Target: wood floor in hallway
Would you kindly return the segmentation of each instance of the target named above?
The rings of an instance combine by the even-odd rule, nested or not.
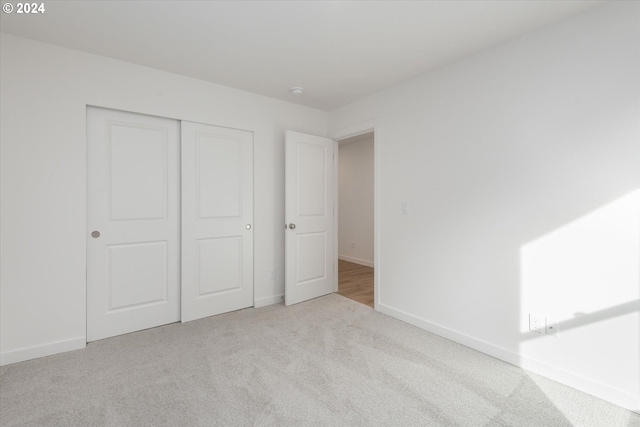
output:
[[[369,306],[373,308],[374,304],[374,268],[369,267],[341,260],[339,260],[338,268],[339,270],[339,279],[338,294],[358,302]]]

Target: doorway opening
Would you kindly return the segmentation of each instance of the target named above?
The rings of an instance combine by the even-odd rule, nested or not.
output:
[[[337,293],[350,299],[374,308],[375,302],[375,220],[374,216],[375,206],[375,154],[374,131],[368,132],[338,140],[337,193],[338,263],[338,286]]]

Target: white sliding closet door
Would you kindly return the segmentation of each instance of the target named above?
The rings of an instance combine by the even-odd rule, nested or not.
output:
[[[180,320],[179,232],[179,121],[100,108],[88,107],[87,115],[87,342],[174,322]]]
[[[253,306],[253,132],[186,122],[182,123],[182,322]]]

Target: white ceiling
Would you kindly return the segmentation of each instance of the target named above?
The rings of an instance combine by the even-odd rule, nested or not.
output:
[[[168,71],[324,110],[331,110],[416,76],[437,67],[603,3],[592,1],[483,1],[444,1],[92,1],[45,1],[46,13],[39,15],[2,14],[1,27],[3,32]],[[304,86],[305,94],[295,97],[288,92],[291,86]]]

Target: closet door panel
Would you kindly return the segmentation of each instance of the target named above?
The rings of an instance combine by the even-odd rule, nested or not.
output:
[[[253,136],[252,132],[182,121],[182,322],[253,306]]]
[[[88,107],[87,115],[87,340],[92,341],[178,321],[180,317],[179,236],[180,213],[179,204],[179,162],[180,124],[175,120],[101,108]]]

